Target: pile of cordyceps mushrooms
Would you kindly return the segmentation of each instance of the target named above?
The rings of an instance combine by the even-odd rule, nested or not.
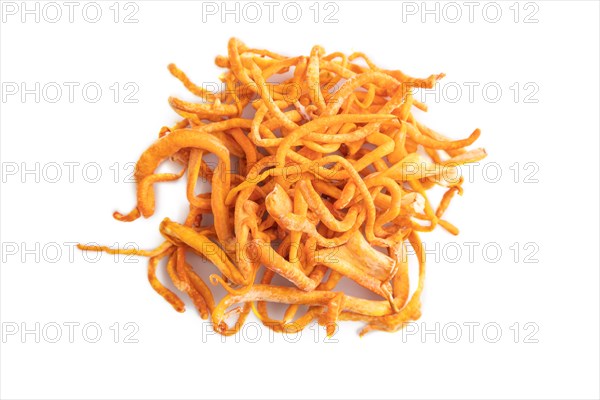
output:
[[[80,245],[81,249],[149,257],[148,277],[152,287],[180,313],[185,309],[183,301],[157,279],[156,270],[160,260],[166,258],[166,270],[177,290],[188,295],[203,319],[211,318],[215,330],[227,336],[238,332],[251,310],[267,326],[276,331],[299,331],[315,319],[332,335],[339,320],[365,321],[361,334],[374,330],[396,331],[420,316],[420,300],[425,272],[425,256],[418,233],[431,231],[438,226],[455,235],[459,231],[442,216],[455,193],[462,193],[459,165],[484,159],[484,149],[465,150],[479,137],[479,129],[463,140],[452,140],[418,122],[412,112],[413,106],[426,112],[426,106],[413,97],[415,89],[432,88],[443,74],[421,79],[375,66],[363,53],[344,54],[339,52],[327,54],[321,46],[314,46],[308,56],[287,57],[267,50],[251,49],[234,37],[228,43],[228,56],[218,56],[215,63],[226,71],[220,76],[223,88],[215,93],[193,84],[174,64],[168,70],[201,100],[192,103],[171,97],[170,105],[182,119],[172,127],[163,127],[157,140],[142,154],[136,166],[137,205],[129,214],[113,213],[122,222],[153,215],[155,207],[154,184],[176,180],[185,176],[189,213],[184,222],[165,220],[159,226],[165,242],[152,251]],[[381,298],[376,300],[354,297],[339,289],[338,282],[345,276]],[[409,300],[408,245],[412,247],[419,265],[418,283]],[[210,287],[198,274],[198,268],[214,268],[209,284],[223,286],[228,293],[216,303]],[[158,165],[170,158],[183,166],[180,173],[156,173]],[[268,302],[288,305],[281,320],[270,317],[266,310]],[[428,200],[427,191],[438,185],[445,189],[437,208]],[[195,252],[213,264],[190,265],[188,252]],[[210,182],[210,189],[198,195],[196,186],[203,180]],[[288,285],[276,285],[271,282],[277,274],[285,279]],[[206,215],[212,213],[214,223],[208,226]],[[207,156],[218,158],[218,163],[207,162]],[[237,316],[237,322],[228,325],[226,321]]]

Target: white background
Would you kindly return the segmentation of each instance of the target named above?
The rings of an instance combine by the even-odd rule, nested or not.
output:
[[[479,3],[470,21],[466,4],[457,2],[462,18],[453,24],[454,11],[439,2],[439,23],[432,13],[422,22],[422,3],[338,1],[334,23],[324,23],[324,3],[316,24],[310,2],[299,2],[303,15],[298,23],[287,22],[277,7],[271,24],[264,3],[262,20],[256,23],[204,14],[201,2],[136,1],[138,23],[122,23],[132,9],[120,4],[119,23],[114,23],[113,2],[100,2],[103,13],[98,23],[84,21],[81,2],[70,24],[67,7],[58,2],[64,16],[57,24],[36,17],[2,14],[0,81],[18,84],[79,82],[71,104],[65,85],[62,99],[52,104],[45,95],[4,95],[1,105],[1,227],[2,255],[0,303],[2,325],[0,395],[4,398],[120,398],[282,397],[523,398],[599,398],[598,132],[599,3],[540,1],[530,4],[498,1],[502,16],[493,24],[494,10]],[[147,249],[161,243],[157,225],[166,216],[179,221],[185,214],[183,185],[163,184],[158,191],[158,210],[152,218],[125,225],[110,218],[113,210],[128,211],[134,204],[134,184],[124,182],[131,162],[153,141],[160,127],[178,120],[166,103],[169,95],[192,99],[165,68],[173,61],[198,83],[217,81],[219,70],[212,65],[215,55],[224,54],[230,36],[238,36],[251,47],[266,48],[288,55],[307,54],[315,43],[329,51],[364,51],[380,66],[423,77],[443,71],[447,81],[463,88],[462,98],[454,103],[455,91],[428,96],[429,113],[417,117],[451,137],[464,138],[477,126],[483,131],[478,145],[486,148],[490,157],[475,170],[462,198],[456,198],[446,216],[462,230],[457,238],[440,231],[422,237],[430,249],[422,318],[415,327],[418,333],[373,333],[359,339],[357,324],[343,323],[332,343],[325,343],[322,327],[307,329],[297,341],[265,330],[254,344],[255,329],[225,341],[210,334],[188,302],[188,312],[178,315],[147,283],[144,258],[136,263],[106,255],[94,264],[75,251],[70,259],[68,243],[94,241],[108,245],[134,242]],[[434,333],[421,337],[422,329],[434,330],[437,322],[441,327],[463,327],[459,342],[449,343],[456,331],[446,330],[437,343]],[[95,104],[82,98],[81,87],[92,81],[104,90]],[[81,328],[88,322],[102,328],[98,343],[89,343]],[[124,102],[124,85],[129,82],[138,86],[134,104]],[[98,163],[102,175],[97,183],[88,182],[94,170],[81,171],[88,163]],[[128,321],[139,328],[128,344],[124,337]],[[32,329],[40,323],[39,344],[34,334],[20,336],[23,328]],[[503,90],[496,102],[494,91],[481,93],[486,83]],[[481,252],[488,243],[502,250],[501,256]],[[51,184],[56,171],[43,167],[59,163],[62,178]],[[40,174],[21,175],[23,167],[34,168],[39,161]],[[482,333],[485,323],[503,330],[496,344],[494,328]],[[55,324],[62,326],[62,338],[52,344]],[[116,81],[122,88],[116,103],[110,88]],[[78,323],[71,344],[66,324]],[[454,253],[447,243],[462,250],[462,257],[453,263]],[[65,162],[77,162],[70,182]],[[465,84],[478,83],[471,100]],[[467,323],[477,323],[471,344]],[[477,243],[472,260],[469,256],[467,242]],[[492,172],[499,168],[503,174],[496,183]],[[481,170],[492,162],[495,169]],[[113,335],[118,322],[119,338]]]

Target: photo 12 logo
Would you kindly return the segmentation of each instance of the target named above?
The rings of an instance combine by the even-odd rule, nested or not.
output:
[[[51,184],[70,183],[95,183],[102,182],[125,183],[135,184],[135,162],[126,162],[124,163],[116,162],[109,164],[99,163],[94,161],[84,162],[75,161],[25,162],[7,161],[0,164],[0,179],[3,184],[9,183],[30,184],[46,183]]]
[[[208,322],[202,322],[201,327],[201,339],[202,343],[209,343],[219,341],[222,343],[230,342],[241,343],[273,343],[277,341],[292,344],[304,342],[321,343],[332,344],[341,342],[337,335],[340,327],[336,324],[327,324],[323,327],[316,322],[309,323],[306,327],[292,322],[287,323],[279,333],[269,327],[269,322],[265,325],[252,321],[242,325],[238,331],[233,336],[225,336],[216,332],[212,323]],[[331,334],[327,336],[326,329],[331,326]]]
[[[222,1],[218,2],[204,1],[202,4],[202,14],[201,19],[203,23],[215,22],[222,23],[232,22],[239,23],[243,22],[248,23],[257,23],[262,22],[275,23],[279,22],[296,23],[303,21],[310,21],[314,23],[339,23],[339,19],[340,3],[331,1],[323,2],[319,1],[315,2],[295,1],[287,2],[269,1],[263,2],[247,1]]]
[[[483,103],[481,102],[494,104],[503,100],[507,102],[527,104],[536,104],[540,102],[539,95],[540,89],[540,85],[535,81],[503,83],[491,81],[485,82],[477,82],[473,81],[469,82],[443,81],[437,81],[433,88],[420,88],[413,91],[414,98],[423,103]]]
[[[1,342],[4,344],[19,343],[23,344],[30,343],[91,343],[108,342],[129,344],[134,343],[139,343],[139,339],[136,337],[140,329],[138,324],[134,322],[104,324],[92,321],[84,322],[69,321],[61,322],[14,322],[9,321],[1,323]]]
[[[540,250],[540,246],[536,241],[518,242],[511,242],[501,243],[496,241],[480,242],[469,242],[447,241],[441,243],[436,241],[425,241],[422,243],[424,252],[429,260],[433,260],[436,264],[442,261],[453,264],[459,263],[482,264],[482,263],[493,264],[503,261],[518,264],[536,264],[540,262],[539,256]],[[403,257],[403,261],[409,261],[409,257],[417,255],[412,248],[408,248]]]
[[[91,264],[95,264],[101,260],[111,260],[115,263],[137,264],[141,260],[132,253],[140,250],[139,244],[132,242],[121,243],[115,242],[109,246],[103,247],[108,250],[114,250],[113,255],[106,252],[78,249],[79,242],[42,242],[4,241],[0,243],[0,259],[3,264],[10,264],[15,263],[23,265],[32,263],[39,264],[80,264],[83,262]],[[94,242],[81,243],[86,246],[94,246],[99,247],[100,245]],[[120,249],[131,253],[120,255],[115,252]]]
[[[140,8],[138,2],[112,2],[108,1],[94,2],[84,2],[72,1],[58,2],[50,1],[46,2],[34,1],[2,1],[0,9],[2,23],[46,23],[50,24],[63,23],[71,23],[82,22],[94,24],[105,20],[115,23],[122,23],[133,24],[139,22],[138,15]]]
[[[469,1],[461,2],[450,1],[446,2],[434,1],[422,1],[418,2],[406,1],[402,3],[402,16],[401,21],[404,23],[410,22],[427,23],[445,23],[452,24],[462,22],[473,23],[478,22],[482,22],[494,24],[504,20],[508,20],[514,23],[525,23],[532,24],[539,23],[538,14],[540,10],[540,6],[537,2],[507,1],[496,2],[492,1],[488,2]]]
[[[1,84],[1,99],[2,103],[16,102],[25,103],[31,102],[40,103],[74,103],[78,102],[91,103],[99,103],[103,98],[110,102],[127,104],[134,103],[139,103],[137,96],[139,89],[139,85],[134,82],[113,82],[109,84],[103,84],[91,81],[85,82],[12,82],[8,81]]]
[[[457,322],[435,323],[423,321],[411,321],[406,324],[404,328],[400,333],[402,343],[416,342],[421,343],[486,343],[493,344],[501,342],[512,342],[516,344],[535,344],[539,343],[539,339],[537,338],[540,328],[538,324],[534,322],[524,322],[526,323],[515,322],[508,326],[494,321],[484,322],[465,321],[461,323]]]

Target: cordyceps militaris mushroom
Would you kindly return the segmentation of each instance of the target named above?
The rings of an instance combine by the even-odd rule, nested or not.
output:
[[[129,214],[113,213],[115,219],[126,222],[154,215],[156,184],[186,178],[185,190],[177,196],[188,201],[189,213],[183,222],[164,219],[158,228],[165,241],[154,250],[114,249],[102,246],[78,245],[82,249],[149,257],[147,275],[152,287],[179,312],[186,310],[183,300],[159,281],[156,272],[162,261],[177,291],[189,297],[203,320],[210,318],[216,330],[226,336],[238,332],[251,310],[267,327],[276,331],[299,331],[315,320],[333,335],[337,321],[360,321],[367,323],[360,335],[372,330],[395,331],[419,317],[425,273],[425,256],[418,232],[430,232],[439,226],[455,236],[459,230],[443,216],[455,194],[463,195],[459,165],[484,159],[484,149],[465,149],[481,136],[477,128],[466,138],[454,141],[417,121],[412,109],[427,111],[426,105],[413,98],[414,88],[432,88],[445,74],[434,74],[422,79],[410,77],[401,71],[379,68],[364,53],[327,53],[322,46],[314,46],[308,55],[289,57],[266,50],[252,49],[234,37],[228,43],[226,56],[218,56],[214,62],[222,69],[223,90],[214,94],[196,85],[172,63],[168,69],[200,102],[189,102],[171,96],[168,102],[181,119],[172,126],[160,129],[158,137],[143,153],[136,164],[137,203]],[[223,286],[228,293],[217,301],[187,254],[195,253],[210,262],[210,284]],[[345,276],[380,298],[373,300],[348,295],[339,283]],[[419,266],[418,283],[410,295],[408,248],[413,248]],[[288,305],[282,319],[271,318],[266,307],[270,302]],[[182,166],[179,173],[157,173],[158,166],[168,159]],[[432,204],[429,195],[435,186],[445,190],[437,207]],[[197,194],[200,179],[210,183],[210,190]],[[283,277],[288,285],[273,285],[274,276]],[[213,224],[206,223],[205,215],[213,215]],[[233,326],[226,322],[232,316],[238,316]],[[300,313],[301,305],[309,306]]]

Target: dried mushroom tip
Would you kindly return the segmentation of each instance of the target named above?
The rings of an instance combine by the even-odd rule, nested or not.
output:
[[[416,213],[424,213],[425,205],[425,201],[426,203],[425,197],[419,193],[414,193],[414,200],[412,203],[413,208]]]
[[[133,221],[137,219],[141,216],[139,209],[136,206],[134,209],[127,214],[121,214],[121,213],[117,211],[113,212],[113,218],[119,221],[125,222],[129,222]]]
[[[425,254],[418,232],[430,232],[439,226],[456,236],[459,229],[442,217],[456,194],[463,195],[463,181],[458,166],[485,158],[485,149],[466,149],[481,136],[479,128],[463,139],[453,140],[417,121],[412,109],[427,110],[426,105],[413,98],[412,88],[431,88],[445,74],[434,74],[424,78],[411,77],[396,69],[382,69],[363,53],[327,53],[323,47],[315,45],[307,55],[288,57],[263,49],[250,48],[234,37],[227,44],[227,54],[215,57],[215,64],[225,70],[219,77],[224,89],[214,94],[197,85],[173,63],[167,69],[190,92],[201,99],[197,103],[170,96],[169,105],[180,118],[175,124],[160,128],[159,138],[142,153],[136,165],[136,205],[129,214],[113,213],[115,219],[126,222],[155,214],[155,184],[185,178],[185,192],[179,194],[189,202],[189,213],[182,224],[165,217],[158,227],[165,241],[154,250],[117,249],[96,245],[78,245],[81,250],[148,257],[148,279],[153,289],[179,312],[186,310],[182,300],[158,280],[156,271],[162,258],[167,258],[166,270],[177,291],[189,296],[202,319],[210,318],[215,330],[229,337],[240,330],[251,310],[269,328],[278,332],[302,331],[313,320],[324,326],[328,336],[336,334],[338,320],[366,322],[359,335],[375,330],[395,332],[421,316],[421,297],[425,275]],[[381,297],[374,301],[351,296],[336,286],[344,276]],[[195,272],[186,255],[191,251],[213,264],[208,284]],[[419,269],[417,285],[410,296],[408,244],[414,249]],[[268,316],[267,303],[287,304],[282,320]],[[182,165],[178,174],[155,172],[165,159]],[[437,186],[445,190],[437,207],[430,201],[430,189]],[[228,293],[216,303],[210,287],[219,284]],[[197,194],[200,179],[211,185],[208,192]],[[276,275],[287,281],[288,287],[272,283]],[[230,327],[226,321],[234,316],[238,320]]]

